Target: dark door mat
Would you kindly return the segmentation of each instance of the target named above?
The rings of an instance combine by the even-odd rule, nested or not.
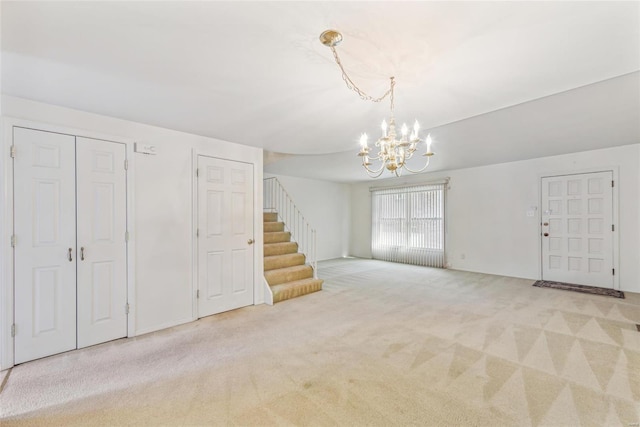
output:
[[[533,286],[548,288],[559,289],[598,295],[608,296],[625,299],[624,292],[612,289],[581,285],[558,282],[539,280],[534,283]]]

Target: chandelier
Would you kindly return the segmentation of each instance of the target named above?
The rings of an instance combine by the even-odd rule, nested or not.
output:
[[[389,124],[384,118],[381,125],[382,135],[374,144],[374,149],[369,149],[367,133],[363,133],[360,138],[361,147],[358,154],[362,159],[362,165],[371,177],[378,178],[386,169],[397,176],[401,176],[403,169],[411,173],[420,173],[428,167],[430,159],[434,154],[431,150],[432,141],[430,135],[425,138],[426,152],[422,155],[427,157],[426,163],[421,169],[413,170],[407,165],[407,161],[412,158],[421,140],[419,136],[419,123],[415,121],[411,135],[406,124],[401,125],[400,135],[397,134],[394,113],[394,93],[395,81],[394,77],[390,77],[390,87],[382,96],[375,98],[360,90],[347,74],[340,60],[335,46],[342,42],[342,34],[334,30],[326,30],[320,36],[320,41],[332,50],[336,62],[342,73],[342,78],[349,89],[357,93],[361,99],[378,103],[388,97],[390,98],[390,115]],[[373,162],[380,162],[374,167]]]

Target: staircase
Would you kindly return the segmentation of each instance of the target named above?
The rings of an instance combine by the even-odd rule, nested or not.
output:
[[[272,302],[275,303],[321,290],[323,281],[314,277],[314,271],[311,265],[306,264],[306,258],[305,254],[298,252],[298,244],[291,241],[291,233],[285,230],[285,224],[278,221],[278,214],[274,212],[264,212],[264,277],[270,288],[273,296]]]

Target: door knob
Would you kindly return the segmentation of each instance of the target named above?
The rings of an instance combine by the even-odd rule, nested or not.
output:
[[[69,262],[72,262],[73,261],[72,254],[72,248],[68,248],[68,258]]]
[[[548,235],[549,237],[549,233],[544,233],[543,236],[547,237]]]
[[[250,239],[246,242],[250,245],[254,243],[254,240],[252,239]]]

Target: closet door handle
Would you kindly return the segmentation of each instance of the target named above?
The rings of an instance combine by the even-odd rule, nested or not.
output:
[[[85,259],[84,254],[84,247],[81,247],[80,253],[80,257],[82,261],[83,260]]]
[[[72,248],[68,248],[68,258],[69,262],[72,262],[73,261],[72,254]]]

